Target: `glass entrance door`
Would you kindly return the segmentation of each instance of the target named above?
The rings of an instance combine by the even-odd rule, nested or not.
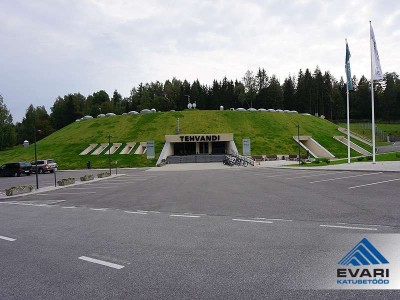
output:
[[[226,147],[227,143],[225,142],[215,142],[213,143],[212,144],[212,154],[226,154]]]
[[[199,145],[199,153],[202,154],[208,154],[208,142],[200,142]]]

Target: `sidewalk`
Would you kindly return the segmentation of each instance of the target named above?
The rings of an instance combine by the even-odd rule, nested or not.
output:
[[[330,165],[318,166],[314,167],[298,166],[295,161],[276,160],[278,161],[263,161],[254,165],[256,166],[248,166],[249,169],[260,168],[278,168],[285,169],[308,170],[337,170],[360,171],[375,171],[400,172],[400,161],[388,162],[377,162],[374,164],[371,162],[355,162],[350,164]],[[246,169],[246,167],[233,166],[233,167],[228,166],[221,163],[187,163],[183,164],[171,164],[160,167],[154,167],[149,169],[150,172],[177,171],[187,171],[206,170],[229,169]]]
[[[374,163],[370,162],[355,162],[350,164],[344,163],[346,164],[334,165],[329,165],[314,167],[293,167],[297,169],[318,170],[337,170],[360,171],[374,171],[385,172],[383,171],[390,172],[400,172],[400,161],[386,161],[384,162],[378,162]],[[284,167],[287,168],[293,168],[291,167]]]

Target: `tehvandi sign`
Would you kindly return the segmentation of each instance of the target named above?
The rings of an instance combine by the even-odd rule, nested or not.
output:
[[[220,141],[220,135],[188,135],[184,136],[179,136],[181,142],[213,142]]]

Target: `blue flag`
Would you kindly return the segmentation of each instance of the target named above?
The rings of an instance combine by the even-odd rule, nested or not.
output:
[[[346,56],[345,65],[347,81],[348,91],[353,90],[352,80],[351,75],[350,62],[350,58],[351,56],[349,48],[346,39]]]

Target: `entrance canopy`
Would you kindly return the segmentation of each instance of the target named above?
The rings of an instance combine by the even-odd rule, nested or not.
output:
[[[166,160],[170,156],[182,156],[205,155],[218,155],[231,154],[238,151],[233,140],[233,133],[216,133],[214,134],[189,134],[167,135],[165,136],[166,142],[158,160],[157,164],[161,163],[162,160]]]

